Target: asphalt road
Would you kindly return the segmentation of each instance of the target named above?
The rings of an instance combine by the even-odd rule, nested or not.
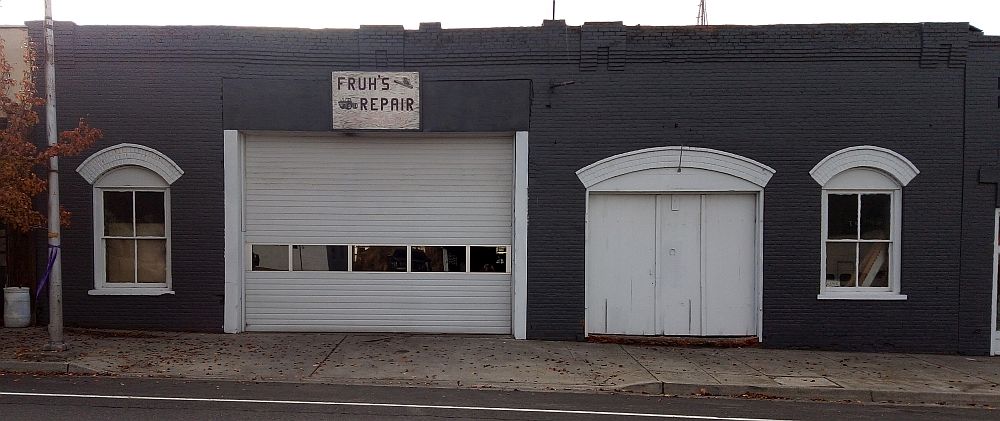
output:
[[[903,406],[832,402],[810,402],[725,398],[685,398],[630,395],[442,389],[380,386],[354,386],[307,384],[64,376],[32,376],[0,374],[0,419],[5,421],[26,420],[242,420],[305,420],[309,419],[402,420],[482,419],[501,420],[619,420],[636,419],[737,420],[962,420],[1000,420],[1000,410],[984,408],[965,408],[930,406]]]

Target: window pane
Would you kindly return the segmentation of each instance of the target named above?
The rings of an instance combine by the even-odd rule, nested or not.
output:
[[[166,283],[166,240],[138,240],[137,244],[138,270],[138,283]]]
[[[859,247],[860,264],[859,265],[859,278],[861,287],[888,287],[889,249],[890,243],[861,243]]]
[[[137,236],[165,236],[165,219],[164,196],[164,192],[151,192],[139,191],[135,193],[135,212]]]
[[[507,247],[503,246],[492,246],[488,247],[474,246],[470,248],[470,260],[471,272],[507,272]]]
[[[294,245],[292,251],[293,270],[302,271],[347,271],[348,263],[348,246],[344,245]]]
[[[354,250],[352,267],[353,271],[399,272],[404,272],[407,270],[406,251],[406,246],[355,246]]]
[[[851,287],[855,286],[856,250],[857,243],[831,243],[827,242],[826,269],[826,286],[831,287]]]
[[[891,196],[888,194],[865,194],[861,196],[861,239],[877,239],[888,240],[890,235],[891,205]]]
[[[466,246],[414,246],[411,250],[411,257],[412,261],[411,266],[413,272],[465,272],[466,254]]]
[[[135,281],[135,240],[109,239],[105,240],[106,248],[106,278],[108,283],[131,283]]]
[[[134,236],[132,214],[133,210],[132,201],[132,192],[103,191],[104,207],[104,235],[111,236],[124,236],[129,237]]]
[[[252,245],[252,251],[251,262],[253,271],[288,271],[288,245]]]
[[[852,194],[844,195],[838,194],[828,194],[828,239],[857,239],[857,194]]]

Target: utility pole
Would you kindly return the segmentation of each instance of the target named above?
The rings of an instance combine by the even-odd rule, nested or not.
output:
[[[61,240],[59,188],[59,176],[58,157],[53,156],[49,158],[48,183],[48,241],[49,253],[55,254],[50,274],[48,295],[49,299],[49,323],[48,328],[50,339],[45,349],[52,351],[62,351],[68,348],[63,335],[61,254],[60,249]],[[46,125],[47,140],[49,146],[57,145],[58,140],[56,117],[54,41],[53,22],[51,8],[51,0],[45,0],[44,38],[45,42]]]
[[[699,6],[699,10],[697,18],[697,25],[703,25],[701,26],[707,25],[707,17],[706,4],[706,0],[701,0]]]
[[[552,3],[552,20],[555,20],[556,12],[556,0],[553,0]]]

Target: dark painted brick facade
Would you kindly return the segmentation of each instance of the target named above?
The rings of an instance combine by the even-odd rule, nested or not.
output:
[[[1000,37],[971,37],[969,59],[966,71],[965,167],[963,197],[962,256],[962,271],[960,281],[960,316],[959,349],[963,353],[980,354],[989,352],[989,332],[991,328],[989,309],[991,305],[991,291],[992,265],[993,242],[997,240],[993,227],[996,209],[1000,208],[1000,198],[997,194],[997,183],[1000,179]]]
[[[91,188],[73,170],[83,157],[64,160],[63,201],[77,217],[65,237],[66,321],[73,325],[204,330],[222,329],[223,267],[222,136],[223,128],[290,129],[286,116],[329,116],[328,87],[331,70],[418,70],[425,85],[440,87],[439,98],[464,97],[478,119],[495,106],[523,114],[506,120],[441,118],[433,130],[513,131],[530,117],[528,336],[534,338],[577,340],[584,336],[584,189],[573,172],[610,155],[647,147],[677,145],[715,148],[755,159],[778,170],[765,191],[764,284],[764,341],[768,346],[927,352],[988,353],[992,223],[996,185],[979,184],[979,165],[997,164],[999,53],[997,38],[970,32],[968,24],[787,25],[752,27],[628,27],[615,22],[572,27],[549,20],[542,27],[446,30],[431,24],[411,32],[395,26],[366,26],[357,31],[206,27],[114,27],[57,25],[59,118],[64,128],[83,115],[107,133],[99,148],[127,141],[152,146],[174,159],[186,173],[172,188],[174,295],[151,297],[87,296],[92,285]],[[907,156],[922,172],[903,190],[902,289],[908,301],[820,301],[820,188],[807,172],[830,152],[858,144],[886,147]],[[289,109],[255,115],[232,99],[259,87],[258,106],[266,108],[270,94]],[[298,121],[307,130],[326,130],[328,119]],[[503,81],[515,83],[511,89],[495,89]]]

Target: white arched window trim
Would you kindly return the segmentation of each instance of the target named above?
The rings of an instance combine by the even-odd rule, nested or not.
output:
[[[900,265],[901,251],[902,189],[920,172],[909,160],[892,150],[873,146],[857,146],[839,150],[824,158],[810,171],[810,175],[822,186],[821,254],[820,287],[819,299],[892,300],[906,300],[906,296],[901,293]],[[884,236],[863,233],[866,209],[869,221],[879,221],[871,215],[886,214],[890,221],[882,221],[890,232]],[[886,285],[879,285],[871,268],[886,264]],[[856,221],[843,211],[843,206],[855,202],[854,209]],[[853,244],[855,252],[850,260],[843,256],[834,263],[835,256],[844,254]],[[843,234],[843,226],[853,222],[854,237]],[[877,211],[880,205],[880,198],[889,199],[888,209],[881,213]],[[834,197],[841,207],[838,211],[830,211]],[[881,247],[887,247],[887,252],[876,251]],[[847,278],[841,272],[850,273]],[[830,234],[839,230],[840,234]]]
[[[155,149],[140,145],[124,143],[100,150],[89,157],[77,168],[78,173],[93,186],[94,288],[89,291],[89,295],[152,295],[173,294],[171,275],[170,185],[184,173],[175,162]],[[116,221],[106,229],[107,214],[113,214]],[[118,256],[112,269],[109,265],[108,255]],[[122,277],[115,281],[111,276]]]
[[[817,183],[824,186],[836,175],[853,168],[865,167],[877,169],[894,178],[900,186],[906,186],[919,172],[915,165],[899,153],[885,148],[865,145],[846,148],[830,154],[813,167],[810,174]]]
[[[93,185],[103,174],[115,168],[126,166],[136,166],[144,168],[158,174],[168,185],[173,183],[184,174],[183,170],[172,160],[161,152],[146,146],[128,143],[121,143],[101,150],[91,155],[78,166],[77,171],[87,182]]]

